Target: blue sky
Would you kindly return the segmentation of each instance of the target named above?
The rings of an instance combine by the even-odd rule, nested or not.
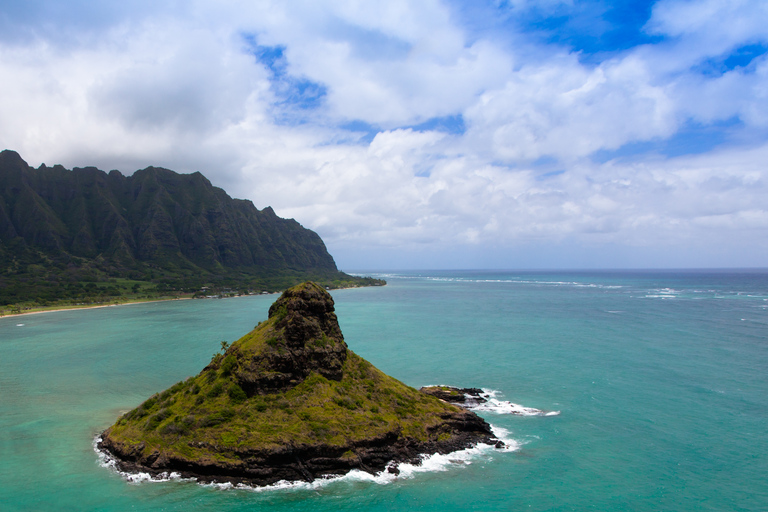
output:
[[[341,268],[542,268],[765,267],[768,254],[768,5],[759,1],[393,0],[388,2],[229,0],[111,2],[33,0],[0,4],[0,146],[18,151],[32,165],[60,163],[68,167],[92,165],[129,173],[153,164],[184,172],[200,171],[233,196],[250,199],[260,208],[268,206],[320,233]]]

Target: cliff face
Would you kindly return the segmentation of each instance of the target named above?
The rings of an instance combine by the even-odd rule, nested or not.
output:
[[[238,359],[237,369],[234,373],[234,379],[248,396],[273,391],[284,391],[302,383],[313,371],[327,379],[338,381],[343,377],[343,367],[347,357],[347,348],[337,321],[331,297],[325,290],[315,284],[288,289],[270,308],[269,315],[274,323],[273,331],[275,335],[267,340],[274,347],[280,346],[280,350],[249,351],[248,346],[231,351]]]
[[[341,475],[353,469],[379,472],[392,462],[418,462],[420,453],[446,453],[482,442],[495,443],[487,423],[473,413],[419,392],[388,376],[348,349],[338,325],[331,296],[315,283],[305,283],[287,291],[270,309],[269,319],[215,357],[201,373],[153,397],[125,415],[103,433],[100,447],[115,456],[122,470],[151,472],[176,471],[208,481],[227,481],[266,485],[282,480],[309,480],[326,475]]]
[[[91,167],[66,170],[62,166],[30,168],[15,151],[0,152],[0,241],[7,246],[14,243],[18,249],[79,258],[108,260],[118,267],[135,267],[140,263],[173,270],[200,270],[215,272],[225,269],[244,271],[294,270],[336,272],[337,268],[319,236],[292,220],[281,219],[268,207],[259,212],[250,201],[232,199],[222,189],[214,187],[201,173],[182,175],[166,169],[149,167],[127,177],[116,171],[107,173]]]

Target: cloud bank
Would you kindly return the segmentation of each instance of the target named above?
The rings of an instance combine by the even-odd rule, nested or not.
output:
[[[0,25],[0,145],[20,152],[31,164],[93,165],[129,173],[152,164],[184,172],[200,171],[235,197],[248,198],[319,232],[342,268],[451,267],[553,267],[764,266],[768,255],[768,218],[765,165],[768,147],[768,8],[758,1],[658,1],[607,10],[602,2],[452,1],[322,1],[134,2],[59,2],[35,0],[3,10]]]

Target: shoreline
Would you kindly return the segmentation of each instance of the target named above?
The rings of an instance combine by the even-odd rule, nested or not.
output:
[[[0,321],[4,318],[18,317],[52,312],[102,308],[131,305],[134,304],[141,304],[179,300],[190,300],[196,298],[188,295],[188,297],[174,297],[154,299],[129,301],[109,304],[101,304],[77,306],[53,307],[49,309],[40,309],[33,311],[14,313],[8,312],[0,316]],[[252,295],[239,295],[231,297],[221,297],[218,299],[226,299],[264,295],[262,294],[256,294]],[[365,288],[368,286],[350,286],[337,288],[334,290]],[[272,295],[282,293],[278,291],[267,294]],[[197,300],[209,298],[208,297],[198,298]]]
[[[189,300],[194,298],[192,297],[175,297],[171,298],[166,298],[130,301],[118,303],[106,304],[100,304],[77,306],[53,307],[49,309],[41,309],[33,311],[14,313],[5,313],[0,317],[0,321],[4,318],[14,318],[24,316],[40,314],[52,312],[102,308],[122,306],[137,304],[141,304],[179,300]]]
[[[162,468],[151,468],[123,460],[103,445],[103,431],[93,438],[92,445],[100,466],[119,475],[123,480],[132,483],[159,483],[173,481],[187,481],[203,486],[215,486],[222,489],[234,488],[266,491],[305,486],[323,486],[352,477],[355,473],[367,475],[363,478],[380,483],[391,483],[400,478],[413,478],[416,474],[439,472],[451,467],[458,468],[468,463],[464,461],[475,459],[491,452],[509,453],[518,451],[520,446],[516,441],[496,434],[494,425],[490,425],[492,438],[455,446],[448,450],[427,451],[401,459],[394,458],[388,461],[381,467],[374,468],[369,466],[351,467],[340,473],[334,472],[307,478],[307,475],[291,479],[283,479],[267,482],[252,477],[232,475],[217,475],[197,473],[193,470]]]

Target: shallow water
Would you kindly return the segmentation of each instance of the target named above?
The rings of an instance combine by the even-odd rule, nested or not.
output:
[[[561,414],[554,416],[525,416],[479,412],[510,439],[516,451],[481,450],[426,462],[425,467],[408,469],[398,478],[373,478],[362,473],[336,481],[266,490],[228,489],[182,481],[132,483],[101,465],[92,440],[122,412],[176,382],[199,372],[224,340],[233,341],[264,319],[275,296],[156,303],[0,318],[0,501],[2,510],[519,510],[764,510],[768,499],[768,334],[768,273],[626,272],[433,272],[386,273],[387,287],[333,291],[340,323],[349,347],[383,370],[413,386],[448,384],[499,391],[496,399]]]

